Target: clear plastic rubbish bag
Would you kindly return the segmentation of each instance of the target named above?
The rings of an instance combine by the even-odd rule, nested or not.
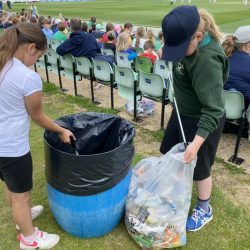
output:
[[[180,143],[175,146],[166,154],[160,157],[152,157],[142,160],[135,166],[126,203],[126,210],[125,221],[128,232],[139,245],[144,248],[171,248],[186,245],[186,222],[191,202],[193,178],[193,172],[197,161],[193,161],[189,164],[183,164],[184,148],[184,144]]]
[[[137,100],[137,116],[142,117],[147,117],[153,115],[155,110],[155,102],[146,98],[143,97],[139,100]],[[125,105],[125,110],[131,115],[135,114],[134,113],[134,103],[131,99],[131,101],[128,101]]]

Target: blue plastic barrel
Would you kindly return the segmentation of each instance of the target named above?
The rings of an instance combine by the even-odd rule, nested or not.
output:
[[[90,238],[102,236],[115,228],[119,223],[124,214],[125,200],[127,196],[132,172],[131,169],[126,177],[119,183],[112,188],[99,194],[87,196],[74,196],[62,193],[57,190],[47,183],[47,188],[49,204],[52,212],[57,222],[63,230],[77,237],[84,238]]]
[[[45,173],[47,184],[47,191],[49,204],[52,212],[57,222],[63,230],[77,237],[84,238],[91,238],[101,236],[109,232],[117,226],[124,214],[125,206],[125,201],[128,193],[129,185],[132,173],[131,167],[134,154],[133,138],[135,134],[133,126],[127,121],[119,117],[111,115],[98,113],[80,113],[59,118],[56,122],[61,126],[72,131],[76,137],[75,146],[62,143],[57,134],[45,130],[44,139],[45,165]]]

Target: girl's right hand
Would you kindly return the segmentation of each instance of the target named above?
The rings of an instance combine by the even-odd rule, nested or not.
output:
[[[62,132],[58,133],[59,136],[62,142],[69,144],[71,144],[70,136],[71,138],[72,136],[75,140],[74,134],[70,131],[66,129],[62,128],[63,129]]]

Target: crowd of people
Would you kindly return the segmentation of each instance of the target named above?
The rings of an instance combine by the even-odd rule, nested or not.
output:
[[[163,43],[163,37],[162,32],[159,32],[158,37],[155,37],[153,31],[149,29],[147,30],[143,27],[138,27],[134,32],[132,23],[125,23],[124,25],[120,25],[111,23],[107,23],[105,28],[101,24],[97,22],[96,17],[91,17],[88,22],[84,21],[76,17],[70,20],[62,15],[56,18],[40,16],[37,15],[37,10],[34,5],[28,10],[23,9],[20,13],[13,15],[3,11],[0,16],[0,28],[5,29],[22,22],[27,22],[36,23],[43,31],[47,39],[54,39],[63,43],[58,49],[57,53],[61,55],[71,53],[75,56],[85,56],[89,58],[93,58],[97,55],[101,53],[101,48],[110,49],[115,53],[117,51],[124,52],[129,54],[134,53],[134,56],[140,56],[147,57],[154,63],[160,56]],[[130,57],[131,61],[135,57]]]
[[[43,207],[30,208],[29,204],[32,185],[32,162],[30,152],[28,133],[29,129],[29,115],[39,125],[44,128],[58,133],[63,142],[69,143],[74,135],[69,131],[58,126],[43,113],[41,97],[42,82],[38,74],[29,68],[46,52],[48,39],[56,39],[62,43],[56,48],[59,55],[71,54],[76,57],[85,56],[91,59],[101,54],[101,48],[111,49],[114,53],[118,51],[126,53],[131,60],[138,56],[147,57],[153,63],[159,58],[168,61],[173,61],[173,73],[175,96],[177,101],[187,140],[191,142],[186,148],[183,161],[188,164],[198,156],[194,177],[197,189],[197,202],[193,214],[187,219],[187,230],[196,231],[200,229],[213,218],[213,212],[210,203],[210,198],[212,190],[212,179],[210,174],[221,135],[225,120],[223,86],[227,89],[235,89],[243,93],[248,106],[250,98],[250,26],[240,27],[232,36],[228,36],[223,43],[223,49],[220,43],[221,34],[212,16],[204,10],[199,10],[194,6],[179,6],[166,15],[162,22],[162,30],[156,38],[151,30],[147,30],[143,27],[138,27],[134,33],[132,23],[127,23],[122,26],[109,23],[104,27],[92,16],[87,23],[76,17],[69,20],[61,14],[57,18],[38,16],[36,9],[32,7],[28,10],[23,9],[20,13],[11,14],[6,12],[0,12],[0,27],[4,30],[0,37],[0,178],[6,183],[6,197],[12,209],[14,220],[21,232],[18,238],[20,242],[20,249],[50,249],[59,242],[59,235],[48,234],[33,227],[32,220],[42,213]],[[165,154],[173,146],[180,141],[181,136],[176,111],[173,109],[160,149],[161,153]]]

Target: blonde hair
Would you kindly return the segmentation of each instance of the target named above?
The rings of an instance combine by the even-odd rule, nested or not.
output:
[[[215,41],[220,42],[220,40],[222,36],[219,28],[216,24],[214,19],[212,15],[204,9],[200,9],[198,10],[200,17],[200,22],[198,28],[196,32],[202,32],[204,35],[207,31],[212,36]]]
[[[131,43],[131,39],[129,34],[127,32],[123,32],[118,35],[116,47],[117,51],[124,51],[130,48]]]
[[[233,56],[232,55],[235,50],[242,50],[246,43],[236,43],[237,38],[232,35],[228,35],[223,42],[222,45],[223,48],[227,57]]]
[[[47,48],[47,41],[45,36],[41,29],[36,24],[32,23],[20,23],[15,26],[13,26],[7,29],[3,32],[0,37],[0,70],[2,70],[4,66],[13,56],[16,51],[20,45],[25,44],[33,43],[35,44],[37,49],[43,51]]]
[[[152,41],[154,44],[155,42],[155,40],[154,35],[152,30],[147,30],[146,37],[147,35],[147,40]]]

